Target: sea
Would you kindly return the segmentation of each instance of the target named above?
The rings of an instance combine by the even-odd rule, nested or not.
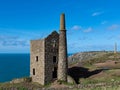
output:
[[[30,74],[29,70],[30,72],[30,54],[0,54],[0,82],[4,82],[11,81],[13,79],[24,77],[28,77]]]
[[[28,77],[30,76],[30,54],[15,54],[11,53],[13,54],[7,53],[9,54],[0,54],[0,82],[7,82],[17,78]],[[72,55],[73,54],[68,54],[68,56]]]

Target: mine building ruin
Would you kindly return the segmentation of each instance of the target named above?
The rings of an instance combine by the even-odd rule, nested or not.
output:
[[[60,29],[58,34],[56,31],[54,31],[49,35],[45,38],[44,39],[32,40],[31,39],[30,46],[30,77],[32,78],[32,82],[37,82],[43,85],[44,85],[51,82],[56,79],[59,80],[61,80],[67,82],[67,70],[68,66],[67,57],[67,41],[66,36],[65,19],[65,14],[61,14],[60,21]]]

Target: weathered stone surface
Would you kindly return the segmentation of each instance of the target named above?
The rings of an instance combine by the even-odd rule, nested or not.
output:
[[[22,77],[21,79],[15,79],[9,82],[12,83],[21,83],[25,81]]]
[[[31,82],[31,77],[26,77],[24,78],[18,78],[14,79],[11,81],[9,82],[12,83],[22,83],[26,82],[27,83]]]
[[[57,79],[57,75],[59,80],[67,81],[67,47],[65,24],[65,20],[64,20],[65,18],[63,13],[61,16],[61,22],[60,26],[61,30],[60,29],[60,34],[59,34],[55,31],[54,31],[47,37],[43,39],[39,40],[33,40],[31,41],[30,58],[30,75],[32,78],[32,80],[33,82],[37,82],[43,85],[49,83],[55,79]],[[58,64],[59,62],[59,66]]]
[[[52,31],[52,35],[51,33],[46,39],[45,37],[45,83],[48,83],[52,81],[54,79],[52,78],[57,78],[57,71],[58,65],[57,67],[58,63],[58,49],[59,39],[59,35],[55,30],[53,33]]]
[[[45,53],[43,52],[45,52],[44,48],[45,42],[44,38],[43,40],[33,40],[31,41],[31,45],[30,60],[30,76],[32,77],[32,81],[35,82],[37,82],[43,85],[44,85],[45,81],[45,74],[44,76],[45,70],[45,56],[44,58]],[[38,61],[37,62],[36,57],[38,57]],[[34,74],[32,73],[34,72]],[[34,71],[33,70],[34,68]]]
[[[67,82],[71,84],[75,84],[75,81],[71,76],[67,75]]]
[[[65,14],[63,14],[65,13],[61,14],[60,21],[60,30],[66,30],[65,23]]]
[[[54,66],[55,67],[57,68],[58,58],[58,48],[59,38],[59,34],[55,31],[53,32],[49,35],[49,36],[44,39],[40,40],[32,40],[31,43],[31,55],[30,70],[30,76],[32,77],[32,81],[35,82],[37,82],[43,85],[52,81],[53,77]],[[53,56],[56,59],[54,63],[53,61]],[[34,72],[33,69],[35,69],[35,75],[32,73]],[[39,60],[36,60],[37,59]]]
[[[61,31],[60,29],[59,42],[59,56],[58,69],[58,80],[61,80],[67,82],[67,70],[68,66],[67,59],[67,45],[66,32],[64,24],[65,26],[65,15],[63,14],[61,15],[61,19],[60,22],[61,20],[60,24],[61,28],[60,26]]]

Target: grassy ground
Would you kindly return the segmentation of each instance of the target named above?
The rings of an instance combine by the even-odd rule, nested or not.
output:
[[[120,53],[115,54],[113,53],[108,53],[106,54],[101,57],[97,57],[93,59],[87,60],[85,60],[81,62],[75,62],[72,64],[76,64],[74,65],[73,66],[75,67],[73,67],[70,69],[72,73],[72,76],[76,78],[74,79],[78,79],[78,82],[83,85],[87,85],[92,84],[92,85],[96,84],[109,83],[107,84],[111,83],[110,85],[106,85],[101,87],[99,87],[83,88],[85,89],[75,88],[69,90],[120,90],[120,69],[112,69],[112,68],[108,70],[102,70],[99,68],[95,68],[97,67],[93,65],[96,63],[106,62],[108,60],[113,60],[118,61],[120,59],[120,55],[119,55]],[[19,83],[15,84],[9,83],[0,83],[0,90],[13,90],[9,88],[15,88],[15,90],[37,90],[39,88],[41,90],[42,87],[47,88],[51,87],[52,84],[47,85],[43,86],[42,86],[37,83],[27,83],[23,82],[25,83]],[[71,87],[73,85],[71,84],[66,84],[67,87]],[[75,63],[82,63],[83,66],[82,67]],[[74,66],[76,65],[77,65],[78,66]],[[58,86],[59,88],[59,85]],[[8,88],[10,89],[7,89]]]
[[[76,90],[120,90],[120,86],[114,86],[110,87],[99,87],[91,88],[79,89],[73,89]]]
[[[28,83],[24,82],[22,83],[12,83],[6,82],[8,83],[0,83],[0,90],[27,90],[31,89],[32,90],[36,90],[38,88],[42,88],[44,86],[39,85],[41,84],[35,83]]]
[[[74,77],[78,76],[79,78],[79,83],[84,85],[91,84],[95,84],[99,83],[97,84],[106,83],[113,83],[108,87],[107,85],[103,87],[95,87],[90,89],[88,88],[84,90],[119,90],[120,90],[120,65],[116,64],[117,65],[113,67],[111,66],[110,65],[111,68],[107,70],[107,69],[105,70],[106,69],[101,68],[104,69],[100,71],[101,72],[96,72],[98,69],[98,71],[101,69],[99,68],[98,68],[93,64],[100,63],[107,63],[105,62],[110,60],[115,61],[120,61],[120,52],[116,54],[115,54],[112,52],[105,54],[101,57],[97,57],[89,60],[85,60],[81,62],[77,62],[78,64],[73,65],[73,66],[77,65],[78,68],[80,64],[79,63],[82,63],[82,66],[79,67],[82,67],[80,71],[79,69],[73,71],[78,74],[73,76],[76,76]],[[89,74],[91,75],[86,76],[85,77],[86,73]],[[77,90],[82,90],[84,89],[74,89]],[[113,85],[115,84],[117,83],[117,85]],[[109,62],[108,65],[109,67]]]
[[[90,66],[96,63],[100,63],[105,62],[109,60],[113,60],[116,61],[120,60],[120,52],[119,52],[115,54],[112,52],[110,52],[103,55],[104,56],[94,58],[89,60],[86,60],[82,61],[83,65],[86,66]]]

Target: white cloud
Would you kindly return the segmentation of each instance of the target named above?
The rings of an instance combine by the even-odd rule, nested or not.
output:
[[[0,35],[4,35],[11,36],[17,35],[15,36],[22,37],[24,40],[24,38],[35,39],[46,37],[49,33],[43,32],[41,32],[41,29],[37,30],[29,30],[21,29],[17,29],[11,28],[13,29],[5,28],[0,28]],[[4,31],[4,32],[3,33],[3,31]],[[1,39],[1,36],[0,37]],[[6,37],[7,36],[5,36],[5,37]],[[10,38],[11,38],[11,37],[10,36]]]
[[[81,30],[82,28],[82,27],[78,25],[74,25],[71,29],[72,30]]]
[[[19,37],[15,36],[1,36],[0,34],[0,45],[5,46],[29,46],[29,41],[24,39],[20,39]]]
[[[120,27],[120,25],[114,24],[110,26],[109,25],[108,30],[114,30]]]
[[[95,12],[91,15],[93,16],[97,16],[103,14],[103,12]]]
[[[79,40],[88,40],[90,38],[86,37],[80,37]]]
[[[89,28],[83,31],[83,32],[87,33],[92,31],[93,30],[92,27],[89,27]]]
[[[100,23],[103,25],[107,23],[107,22],[108,21],[104,21]]]

